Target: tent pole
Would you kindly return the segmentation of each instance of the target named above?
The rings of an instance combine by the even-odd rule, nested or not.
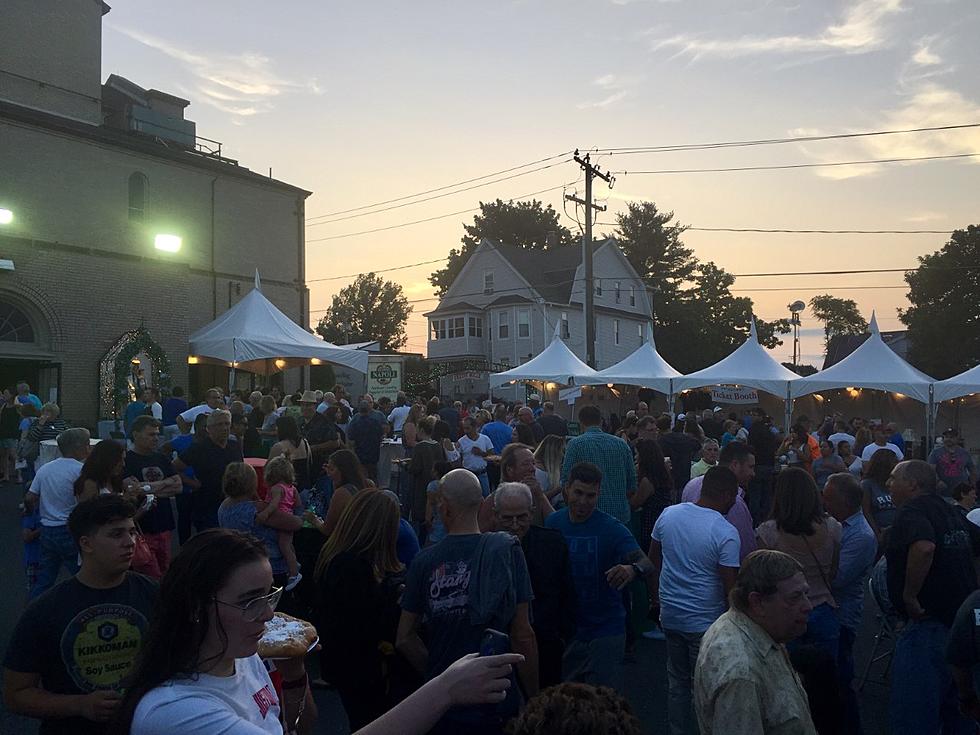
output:
[[[934,384],[930,382],[927,409],[926,436],[924,457],[928,457],[934,442],[934,433],[935,429],[934,425],[936,409],[934,395]]]
[[[792,419],[792,407],[791,386],[789,382],[787,382],[786,396],[784,408],[784,435],[788,435]]]

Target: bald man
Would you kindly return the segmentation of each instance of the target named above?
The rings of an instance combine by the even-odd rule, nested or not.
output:
[[[533,597],[526,562],[518,539],[507,533],[480,534],[477,517],[483,499],[481,486],[475,475],[463,468],[446,473],[440,484],[438,508],[448,535],[440,542],[423,550],[413,561],[408,572],[397,636],[397,648],[413,666],[428,679],[437,676],[463,655],[478,652],[486,628],[509,633],[512,651],[525,655],[525,661],[517,667],[525,695],[532,696],[538,691],[538,666],[536,638],[529,619],[529,604]],[[489,715],[486,707],[456,708],[445,715],[432,733],[502,734],[505,721],[517,713],[520,704],[517,687],[510,687],[506,700]],[[427,621],[427,641],[420,636],[420,626],[423,616]]]

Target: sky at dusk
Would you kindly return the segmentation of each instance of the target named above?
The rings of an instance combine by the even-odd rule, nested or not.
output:
[[[198,124],[198,134],[222,141],[224,154],[250,168],[315,192],[307,202],[308,278],[314,322],[348,279],[316,280],[446,257],[481,202],[535,193],[562,213],[562,191],[582,193],[579,168],[571,162],[456,194],[367,216],[327,215],[481,176],[576,149],[638,147],[980,123],[980,4],[975,0],[599,0],[452,2],[178,1],[118,0],[104,19],[103,70],[191,100],[186,115]],[[946,230],[979,222],[980,157],[925,162],[746,172],[618,175],[614,190],[596,184],[609,209],[598,220],[609,223],[627,201],[650,200],[691,226],[728,228]],[[713,261],[733,274],[912,267],[919,256],[942,248],[944,235],[827,235],[688,232],[683,237],[699,259]],[[595,156],[602,168],[620,172],[778,165],[980,153],[980,128],[957,131],[727,149]],[[822,293],[855,299],[866,319],[875,308],[882,330],[901,329],[896,310],[907,303],[900,272],[858,275],[738,278],[733,289],[752,298],[759,317],[786,317],[788,303]],[[422,314],[436,306],[427,278],[437,263],[384,274],[402,285],[415,310],[408,323],[408,350],[424,352],[427,326]],[[806,310],[802,316],[802,362],[822,364],[822,329]],[[361,235],[352,234],[432,218],[427,222]],[[773,355],[787,361],[792,351],[789,339]]]

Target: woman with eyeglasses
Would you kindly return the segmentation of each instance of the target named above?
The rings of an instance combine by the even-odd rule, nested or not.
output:
[[[264,544],[246,534],[224,529],[212,529],[193,536],[181,549],[162,580],[158,602],[136,666],[135,673],[111,732],[138,735],[217,735],[221,734],[252,735],[311,732],[317,714],[309,690],[303,657],[275,661],[281,684],[277,690],[267,667],[257,654],[258,642],[280,598],[281,588],[273,586],[273,575]],[[512,665],[523,660],[519,654],[482,657],[470,653],[376,721],[358,731],[359,735],[420,735],[433,726],[448,708],[459,705],[496,703],[504,699]]]

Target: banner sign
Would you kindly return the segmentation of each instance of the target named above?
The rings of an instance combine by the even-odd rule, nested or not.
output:
[[[388,356],[382,356],[376,361],[373,356],[369,361],[367,388],[367,392],[371,394],[376,401],[383,396],[395,400],[402,384],[402,364],[399,358],[392,359]]]
[[[717,404],[754,404],[759,402],[758,392],[754,389],[735,386],[717,386],[711,388],[710,392],[712,401]]]
[[[561,389],[559,392],[559,399],[570,404],[574,404],[577,398],[581,397],[582,393],[582,386],[572,387],[565,389]]]

